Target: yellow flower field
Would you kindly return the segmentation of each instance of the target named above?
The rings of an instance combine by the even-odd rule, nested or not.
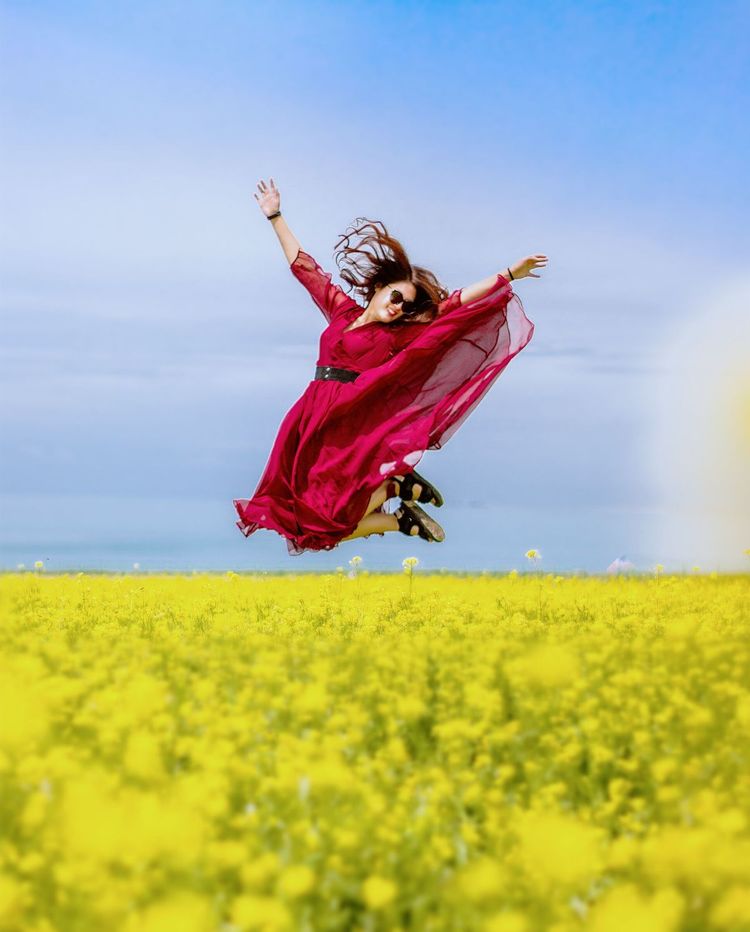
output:
[[[28,572],[0,576],[0,929],[30,932],[242,932],[246,930],[479,930],[483,932],[657,932],[750,929],[750,576],[573,578],[560,576],[318,575],[49,576]]]

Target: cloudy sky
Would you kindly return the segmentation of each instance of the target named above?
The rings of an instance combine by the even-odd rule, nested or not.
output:
[[[648,566],[738,568],[749,511],[737,462],[750,461],[750,440],[734,419],[709,441],[727,449],[670,492],[670,481],[707,441],[695,432],[697,402],[687,406],[687,386],[704,402],[699,423],[716,424],[700,382],[725,372],[741,421],[750,389],[732,378],[749,364],[747,334],[749,19],[745,3],[413,2],[374,3],[1,3],[0,302],[1,566],[43,559],[49,567],[252,568],[318,569],[340,565],[358,553],[371,568],[395,567],[413,551],[427,568],[524,569],[526,549],[539,548],[544,569],[601,571],[618,555]],[[536,335],[443,450],[426,454],[418,468],[443,490],[444,545],[409,541],[399,533],[345,544],[332,553],[289,557],[284,539],[266,530],[245,539],[236,526],[232,498],[251,498],[281,420],[312,377],[324,318],[291,274],[276,236],[252,197],[258,179],[276,180],[287,222],[303,247],[332,272],[335,240],[357,215],[380,219],[452,291],[534,252],[549,255],[541,276],[516,285]],[[685,525],[684,503],[719,485],[730,501],[703,496],[703,516]],[[712,370],[707,371],[704,321],[710,322]]]

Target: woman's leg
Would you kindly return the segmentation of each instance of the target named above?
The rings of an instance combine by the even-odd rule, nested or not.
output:
[[[365,515],[353,533],[342,540],[350,540],[361,537],[368,536],[375,533],[380,534],[389,531],[398,531],[398,520],[395,515],[378,512]]]
[[[379,534],[389,530],[398,530],[397,520],[391,515],[376,511],[388,499],[388,481],[381,484],[371,496],[365,514],[354,532],[348,537],[341,540],[349,540],[375,533]]]
[[[370,501],[365,512],[365,516],[369,515],[383,504],[388,498],[388,489],[389,481],[384,481],[371,496]],[[418,498],[421,493],[422,486],[418,483],[415,483],[413,493],[414,501]],[[403,476],[394,476],[394,478],[400,482],[406,477]]]
[[[388,481],[381,484],[371,496],[369,503],[365,512],[365,516],[369,515],[383,504],[388,499]]]
[[[388,481],[386,481],[372,494],[364,516],[353,533],[342,540],[349,540],[370,535],[374,533],[381,534],[388,531],[399,531],[397,516],[375,511],[388,499]],[[415,536],[418,532],[418,528],[413,527],[411,533]],[[405,477],[394,477],[400,480]],[[414,488],[420,489],[419,485]]]

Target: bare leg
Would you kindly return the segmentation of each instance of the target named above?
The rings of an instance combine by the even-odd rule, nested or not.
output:
[[[350,540],[361,537],[365,537],[375,533],[380,534],[390,531],[399,531],[398,520],[395,514],[378,513],[367,514],[361,521],[353,533],[341,541]],[[416,536],[419,532],[418,526],[413,526],[410,532],[412,536]]]
[[[387,490],[388,482],[386,481],[381,484],[371,496],[369,503],[365,512],[365,516],[369,515],[383,504],[388,499]]]
[[[374,533],[381,534],[388,531],[399,531],[397,516],[380,512],[374,513],[388,498],[388,481],[386,481],[372,494],[364,516],[353,533],[347,537],[342,539],[342,541],[368,536]],[[421,488],[420,484],[415,484],[413,493],[414,499],[418,498]],[[410,530],[413,536],[417,535],[419,529],[415,526]],[[395,476],[394,478],[400,481],[404,479],[404,476]]]
[[[361,537],[368,536],[375,533],[380,534],[389,531],[398,531],[398,520],[395,515],[382,513],[379,512],[365,515],[353,533],[342,540],[350,540]]]
[[[369,515],[383,504],[388,499],[387,489],[389,482],[387,481],[380,485],[377,490],[372,494],[366,510],[365,515]],[[415,483],[413,490],[413,500],[417,500],[421,492],[422,487],[419,483]],[[394,478],[400,482],[406,477],[403,476],[394,476]]]

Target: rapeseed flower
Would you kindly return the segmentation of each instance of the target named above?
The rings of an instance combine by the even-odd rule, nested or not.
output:
[[[548,886],[575,886],[584,884],[597,876],[603,866],[603,832],[595,827],[569,816],[552,812],[540,812],[526,811],[518,814],[514,821],[519,843],[519,854],[529,874]]]
[[[633,883],[626,883],[610,890],[593,906],[586,928],[594,932],[666,932],[675,932],[678,928],[685,904],[682,894],[673,887],[663,889],[650,896],[641,893]]]
[[[242,930],[262,930],[262,932],[282,932],[293,928],[293,916],[285,904],[271,897],[248,894],[241,894],[233,903],[231,913],[231,921]]]
[[[281,896],[288,898],[297,898],[303,896],[312,890],[315,882],[315,872],[307,865],[300,864],[287,866],[282,872],[278,881],[278,891]]]
[[[380,910],[388,906],[395,898],[397,892],[397,888],[394,882],[386,878],[379,876],[370,876],[365,881],[362,888],[362,893],[364,901],[369,909],[374,910]]]
[[[285,929],[377,925],[398,930],[407,910],[413,928],[467,927],[498,932],[570,932],[584,925],[602,929],[741,928],[746,919],[750,855],[750,786],[741,763],[750,728],[749,653],[746,634],[747,577],[685,574],[658,580],[535,576],[422,576],[419,601],[405,605],[390,576],[362,573],[355,588],[333,575],[65,576],[6,574],[0,684],[0,795],[8,802],[0,851],[0,926],[46,932],[59,928],[156,929]]]

